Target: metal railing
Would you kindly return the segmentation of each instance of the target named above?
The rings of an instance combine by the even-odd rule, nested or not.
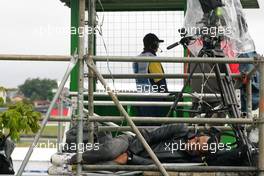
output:
[[[116,105],[120,112],[124,117],[102,117],[94,119],[96,117],[90,117],[91,121],[95,120],[100,122],[109,121],[117,121],[128,120],[129,124],[132,128],[134,132],[138,132],[135,128],[134,122],[149,122],[153,123],[157,122],[170,123],[195,123],[224,124],[228,123],[235,124],[250,124],[254,123],[259,125],[260,132],[259,141],[264,140],[263,136],[261,132],[263,124],[261,123],[264,117],[263,112],[264,108],[260,107],[260,116],[259,119],[242,119],[244,118],[236,119],[201,119],[203,118],[195,119],[190,119],[182,118],[184,119],[176,118],[177,119],[155,118],[148,117],[142,118],[129,118],[128,114],[124,110],[121,104],[118,100],[117,97],[108,86],[105,81],[103,77],[96,68],[95,64],[88,64],[88,67],[93,70],[98,79],[102,84],[105,87],[106,91],[112,99]],[[114,62],[147,62],[151,61],[172,62],[195,63],[252,63],[259,64],[261,75],[261,85],[264,85],[264,70],[263,58],[245,58],[241,59],[217,58],[172,58],[138,57],[114,57],[102,56],[98,57],[96,56],[91,57],[97,62],[106,60]],[[147,144],[145,148],[149,153],[152,159],[154,160],[160,171],[163,175],[167,175],[165,169],[155,157],[152,152],[152,151]],[[115,166],[98,166],[97,169],[114,170]],[[261,92],[260,99],[260,106],[262,101],[264,101],[263,92]],[[145,140],[140,138],[140,134],[137,134],[141,142],[145,145]],[[115,167],[119,169],[129,170],[127,166],[122,168],[121,167]],[[258,168],[263,167],[261,159],[260,159]],[[203,167],[202,170],[206,171],[210,170],[210,167],[206,168]],[[261,141],[258,148],[264,147]],[[260,150],[260,157],[263,156],[263,151]],[[89,169],[92,169],[93,166],[90,166]],[[136,170],[134,166],[132,170]],[[245,167],[241,167],[242,170]],[[252,169],[256,171],[256,168]],[[180,169],[174,169],[179,171]],[[263,88],[260,90],[263,91]],[[258,171],[261,173],[261,170]],[[248,91],[248,93],[252,93]],[[251,97],[252,95],[248,96]]]
[[[249,64],[247,63],[254,64],[262,63],[264,62],[262,59],[258,58],[219,58],[209,57],[205,58],[197,57],[151,57],[145,57],[139,56],[141,57],[135,56],[92,56],[91,58],[96,62],[122,62],[155,62],[174,63],[213,63],[213,64],[217,63],[221,64],[222,63],[238,63],[243,64],[241,63]]]
[[[69,121],[76,120],[80,127],[78,135],[79,142],[82,141],[82,120],[89,120],[89,123],[98,122],[118,122],[126,119],[129,123],[130,127],[101,127],[101,130],[107,130],[111,131],[116,130],[124,131],[126,130],[135,132],[148,151],[160,170],[164,175],[168,175],[165,168],[159,161],[140,133],[135,123],[189,123],[194,124],[198,123],[213,124],[253,124],[258,126],[259,130],[259,160],[257,168],[251,167],[243,167],[224,169],[220,167],[203,167],[186,171],[223,171],[258,171],[259,175],[263,176],[264,164],[264,123],[263,125],[264,117],[264,66],[263,57],[257,58],[232,59],[224,58],[165,58],[125,57],[89,56],[90,62],[87,61],[87,56],[83,55],[83,57],[79,56],[79,61],[82,58],[86,61],[88,66],[90,71],[89,75],[90,83],[97,77],[105,87],[108,94],[114,102],[114,104],[109,101],[94,101],[93,96],[106,96],[106,93],[94,93],[91,89],[93,90],[93,86],[89,87],[88,93],[84,92],[72,93],[72,95],[78,95],[79,113],[77,119],[71,118],[50,118],[50,109],[54,104],[60,93],[72,69],[76,62],[74,57],[64,56],[35,56],[21,55],[23,56],[15,55],[0,55],[0,60],[52,61],[66,61],[71,58],[73,63],[68,69],[60,86],[42,123],[40,131],[36,135],[32,144],[17,174],[18,175],[22,175],[24,169],[34,148],[33,146],[37,143],[43,131],[43,129],[48,121]],[[155,94],[120,93],[116,95],[109,89],[103,77],[96,68],[92,61],[105,61],[108,59],[113,62],[118,61],[128,62],[135,61],[139,62],[142,61],[156,61],[158,60],[164,62],[181,62],[188,63],[192,62],[197,63],[197,62],[216,63],[251,63],[258,64],[261,78],[260,89],[260,99],[259,118],[255,119],[251,119],[252,115],[249,112],[247,119],[243,118],[237,119],[211,119],[201,118],[197,119],[179,118],[160,118],[148,117],[144,118],[136,117],[129,117],[122,105],[154,105],[161,106],[170,105],[171,102],[157,102],[153,103],[149,102],[135,102],[131,101],[127,102],[119,102],[118,97],[166,97],[170,95],[166,94]],[[94,116],[93,109],[93,105],[115,105],[118,107],[123,116],[119,117],[102,117]],[[79,164],[77,171],[79,174],[83,172],[81,168],[92,170],[153,170],[158,170],[153,166],[144,167],[139,166],[135,167],[127,166],[82,166]],[[252,98],[250,84],[247,85],[249,111],[251,108],[251,104]],[[88,114],[89,118],[83,118],[87,115],[79,115],[84,113],[84,105],[88,103]],[[176,167],[176,168],[167,170],[180,171],[185,171],[185,169]],[[86,94],[90,97],[88,101],[83,101]],[[90,135],[93,135],[93,126],[91,125]],[[84,80],[84,73],[80,75]],[[147,77],[149,75],[140,75],[143,77]],[[192,95],[185,94],[186,98],[187,97]],[[182,75],[178,77],[183,77],[187,75]],[[223,127],[223,129],[228,129],[228,127]],[[185,106],[189,104],[181,104]],[[234,75],[238,77],[241,75]]]
[[[215,171],[224,172],[258,172],[259,176],[264,176],[264,57],[254,58],[210,58],[156,57],[138,57],[124,56],[120,57],[114,56],[94,56],[94,33],[88,34],[88,55],[84,54],[84,37],[79,38],[78,62],[79,70],[79,90],[77,94],[78,98],[78,112],[77,117],[71,118],[50,118],[51,109],[58,98],[73,68],[76,64],[76,57],[68,56],[29,55],[0,55],[0,60],[25,61],[72,61],[62,81],[42,122],[41,127],[35,137],[17,174],[19,176],[21,176],[38,141],[48,121],[77,121],[78,127],[77,142],[82,144],[83,138],[83,121],[88,121],[89,127],[89,142],[93,144],[93,122],[116,122],[126,120],[129,125],[125,130],[133,131],[142,143],[149,155],[157,166],[117,166],[95,165],[91,166],[87,165],[81,165],[81,151],[78,147],[77,154],[77,175],[81,175],[83,171],[102,170],[112,170],[110,171],[123,170],[159,171],[165,176],[169,175],[166,170],[171,171],[194,172],[211,172]],[[223,119],[215,118],[211,119],[201,118],[192,119],[188,118],[160,118],[148,117],[144,118],[134,117],[130,117],[122,105],[134,104],[134,102],[123,103],[118,100],[118,95],[114,94],[107,84],[104,77],[109,78],[109,76],[100,74],[93,62],[150,62],[155,61],[177,63],[249,63],[258,65],[261,77],[260,82],[260,100],[259,117],[253,120],[250,112],[247,119],[243,118],[235,119]],[[253,124],[258,126],[259,132],[259,159],[257,168],[253,167],[209,167],[205,166],[201,167],[170,167],[162,165],[153,151],[143,137],[135,124],[139,122],[142,123],[146,122],[159,123],[188,123],[195,124],[199,123],[212,124]],[[120,112],[122,116],[118,117],[98,117],[94,112],[94,106],[96,103],[93,96],[100,96],[94,92],[94,80],[97,78],[105,88],[107,93],[110,97]],[[94,30],[95,24],[95,0],[89,0],[88,18],[88,26]],[[117,78],[155,77],[182,78],[189,76],[184,74],[177,75],[113,75]],[[79,0],[79,22],[80,30],[84,29],[85,15],[85,0]],[[84,69],[85,61],[89,69],[88,76],[89,80],[88,97],[88,102],[84,101],[85,92],[84,91],[84,77],[85,79]],[[249,96],[248,110],[252,109],[250,104],[252,99],[250,84],[247,91]],[[116,129],[117,130],[124,128],[115,126],[106,130]],[[88,103],[88,112],[83,106]],[[106,103],[100,102],[104,105],[110,105]],[[123,95],[129,97],[127,93]],[[238,77],[241,75],[232,75]],[[147,95],[138,95],[142,97]],[[159,106],[162,103],[158,102]],[[197,77],[202,76],[198,74]],[[157,95],[162,97],[164,95]],[[132,96],[138,96],[136,94]]]
[[[66,62],[71,60],[71,56],[54,55],[14,55],[0,54],[0,61],[53,61]]]
[[[257,125],[259,128],[259,162],[257,168],[251,167],[228,167],[228,169],[224,169],[220,167],[201,167],[194,169],[184,169],[180,167],[176,167],[172,169],[163,166],[158,160],[142,136],[140,139],[143,143],[148,151],[155,161],[163,175],[166,175],[166,168],[170,171],[179,171],[186,172],[193,171],[191,172],[200,171],[204,172],[215,171],[232,172],[239,171],[258,171],[260,176],[262,174],[262,170],[264,167],[263,147],[264,149],[263,135],[264,129],[263,125],[264,113],[264,87],[263,89],[264,81],[264,68],[263,57],[257,59],[251,58],[242,59],[241,63],[258,63],[261,78],[260,97],[260,102],[259,117],[254,119],[251,116],[249,111],[248,118],[231,119],[233,118],[226,119],[214,118],[215,119],[201,118],[166,118],[148,117],[144,118],[136,117],[129,117],[122,105],[146,105],[167,106],[171,104],[171,102],[147,102],[119,101],[117,97],[151,97],[164,98],[169,96],[169,94],[165,94],[123,93],[119,93],[116,95],[110,90],[103,77],[96,68],[94,64],[86,63],[93,74],[93,75],[89,77],[93,81],[96,76],[106,88],[106,93],[92,92],[92,96],[90,96],[91,91],[81,93],[83,97],[87,95],[92,98],[85,102],[80,96],[80,92],[76,93],[72,91],[71,95],[78,95],[78,103],[83,105],[88,104],[89,106],[88,113],[89,119],[83,118],[87,115],[78,116],[78,118],[50,118],[50,108],[42,122],[41,130],[37,134],[23,162],[17,175],[21,175],[28,161],[30,156],[33,151],[33,147],[39,139],[44,127],[48,121],[54,121],[58,122],[65,121],[69,122],[75,120],[80,126],[80,121],[89,120],[89,123],[98,122],[119,122],[125,119],[128,121],[131,126],[123,127],[116,126],[110,127],[100,127],[99,130],[110,131],[116,130],[119,131],[134,131],[139,137],[140,135],[137,126],[133,123],[154,123],[159,124],[170,123],[211,124],[246,124]],[[135,167],[127,166],[90,166],[86,165],[82,166],[80,165],[78,170],[77,168],[78,173],[82,173],[82,168],[89,171],[94,170],[142,170],[157,171],[154,166],[143,167],[139,166]],[[102,117],[94,116],[94,113],[90,113],[91,107],[92,109],[94,105],[103,106],[115,105],[118,107],[123,116],[116,117],[112,116],[106,116]],[[185,60],[185,58],[163,58],[165,62],[171,62],[175,59],[175,62],[183,61],[187,63],[192,62],[211,62],[212,59],[216,59],[213,63],[222,63],[226,62],[231,63],[239,63],[240,59],[214,58],[205,58],[205,60],[197,58]],[[62,88],[76,62],[73,56],[72,58],[72,63],[73,63],[67,71],[57,93],[56,94],[53,100],[56,100],[61,92]],[[114,102],[106,101],[94,101],[93,97],[105,97],[108,93]],[[57,57],[45,56],[40,57],[36,57],[36,61],[43,61],[58,60]],[[248,84],[248,106],[250,111],[251,107],[252,96],[250,88],[250,84]],[[27,59],[23,57],[16,56],[12,58],[10,54],[6,59],[11,58],[11,60],[15,58],[20,58],[24,60],[34,60],[35,56],[29,57],[31,59]],[[140,61],[141,57],[125,57],[127,61]],[[108,57],[97,57],[92,56],[88,57],[99,61],[105,61]],[[120,57],[111,57],[111,61],[119,61]],[[158,58],[142,58],[144,62],[145,60],[151,61]],[[82,111],[84,113],[86,112],[83,106],[78,112]],[[59,57],[61,60],[66,61],[67,57]],[[185,97],[193,97],[189,94],[184,94]],[[231,127],[222,127],[222,129],[228,130]],[[205,96],[211,97],[216,95],[206,94]],[[54,106],[54,101],[53,101],[50,107]],[[82,135],[78,134],[80,141]],[[147,77],[147,75],[142,75],[143,77]],[[190,104],[181,104],[185,106]],[[87,56],[83,56],[84,60]],[[82,131],[82,124],[80,128]],[[93,132],[92,128],[90,132]],[[84,74],[82,76],[84,79]]]
[[[52,100],[52,101],[44,118],[42,121],[42,123],[40,129],[35,136],[34,140],[29,148],[29,149],[18,171],[17,175],[20,176],[22,175],[25,168],[29,160],[31,155],[33,152],[35,146],[37,146],[37,144],[41,135],[42,134],[47,123],[50,117],[51,113],[51,111],[56,102],[60,95],[72,70],[76,64],[77,62],[77,61],[76,57],[71,57],[71,62],[70,62],[62,80],[56,93]]]

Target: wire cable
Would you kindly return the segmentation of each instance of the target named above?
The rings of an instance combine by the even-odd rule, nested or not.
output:
[[[97,30],[100,36],[103,43],[104,48],[107,56],[108,56],[109,56],[109,54],[108,50],[107,45],[104,38],[103,33],[104,16],[105,11],[102,3],[101,0],[98,0],[100,6],[102,10],[102,19],[100,23],[98,25],[99,29],[98,27]],[[107,69],[111,77],[111,81],[112,80],[114,93],[116,94],[119,91],[116,91],[115,82],[115,80],[111,70],[110,66],[109,62],[110,64],[109,58],[107,57]],[[120,125],[121,126],[123,126],[125,121],[123,120]],[[118,135],[118,131],[115,131],[117,132],[113,135],[116,136]],[[96,15],[98,19],[99,22],[100,20],[98,15]]]
[[[104,15],[105,11],[102,3],[101,0],[98,0],[100,6],[102,10],[102,19],[100,23],[98,25],[99,28],[96,28],[96,29],[98,32],[102,40],[105,51],[107,56],[109,56],[109,54],[106,42],[105,41],[103,34],[103,29],[104,19]],[[109,62],[110,64],[109,58],[107,58],[107,69],[111,77],[111,78],[113,85],[114,90],[115,90],[116,90],[115,86],[115,82],[110,66]],[[100,21],[99,18],[99,17],[100,16],[96,15],[98,19],[98,21]],[[117,91],[115,91],[113,91],[115,92]]]

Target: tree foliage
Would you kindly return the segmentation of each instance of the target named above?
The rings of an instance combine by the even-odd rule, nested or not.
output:
[[[56,80],[46,79],[42,79],[36,78],[34,79],[27,79],[23,84],[19,86],[19,89],[24,95],[26,97],[33,101],[36,100],[51,100],[53,96],[52,89],[56,89],[58,86]]]
[[[31,132],[36,133],[40,127],[39,124],[39,120],[41,116],[41,113],[34,111],[32,105],[19,102],[19,103],[9,106],[8,110],[2,113],[0,113],[0,136],[5,136],[4,132],[8,131],[8,133],[6,136],[10,136],[12,140],[17,141],[20,137],[21,133],[27,133]]]
[[[1,96],[0,99],[0,107],[4,106],[4,100]],[[0,91],[6,91],[6,89],[4,87],[0,86]]]
[[[1,96],[0,99],[0,107],[4,106],[4,100]]]

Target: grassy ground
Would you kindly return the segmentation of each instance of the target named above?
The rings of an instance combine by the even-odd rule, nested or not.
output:
[[[47,143],[49,139],[49,143],[54,143],[55,145],[57,137],[57,132],[58,128],[57,125],[47,125],[44,130],[42,136],[44,136],[45,138],[40,138],[40,142],[43,143]],[[32,142],[27,141],[23,141],[23,138],[21,138],[21,141],[17,142],[16,145],[18,147],[26,147],[30,146]],[[33,133],[29,133],[27,134],[23,134],[23,136],[28,136],[26,135],[33,136],[35,135]],[[53,138],[47,138],[45,136],[50,136]],[[33,137],[31,138],[32,140],[33,142]]]

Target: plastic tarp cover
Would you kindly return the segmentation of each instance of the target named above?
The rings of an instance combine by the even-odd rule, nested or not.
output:
[[[199,38],[202,34],[206,34],[208,33],[214,37],[220,35],[224,38],[221,43],[221,47],[227,57],[236,57],[240,54],[255,51],[254,43],[249,33],[248,28],[242,6],[240,0],[222,0],[223,6],[213,9],[208,13],[204,13],[202,6],[200,2],[205,0],[187,0],[187,9],[184,24],[185,32],[187,32],[187,36],[196,36],[196,40],[190,43],[188,47],[194,56],[197,56],[199,52],[202,48],[202,42]],[[211,1],[220,1],[218,0],[208,0]],[[208,18],[212,16],[215,18]],[[209,19],[211,19],[209,23]]]

